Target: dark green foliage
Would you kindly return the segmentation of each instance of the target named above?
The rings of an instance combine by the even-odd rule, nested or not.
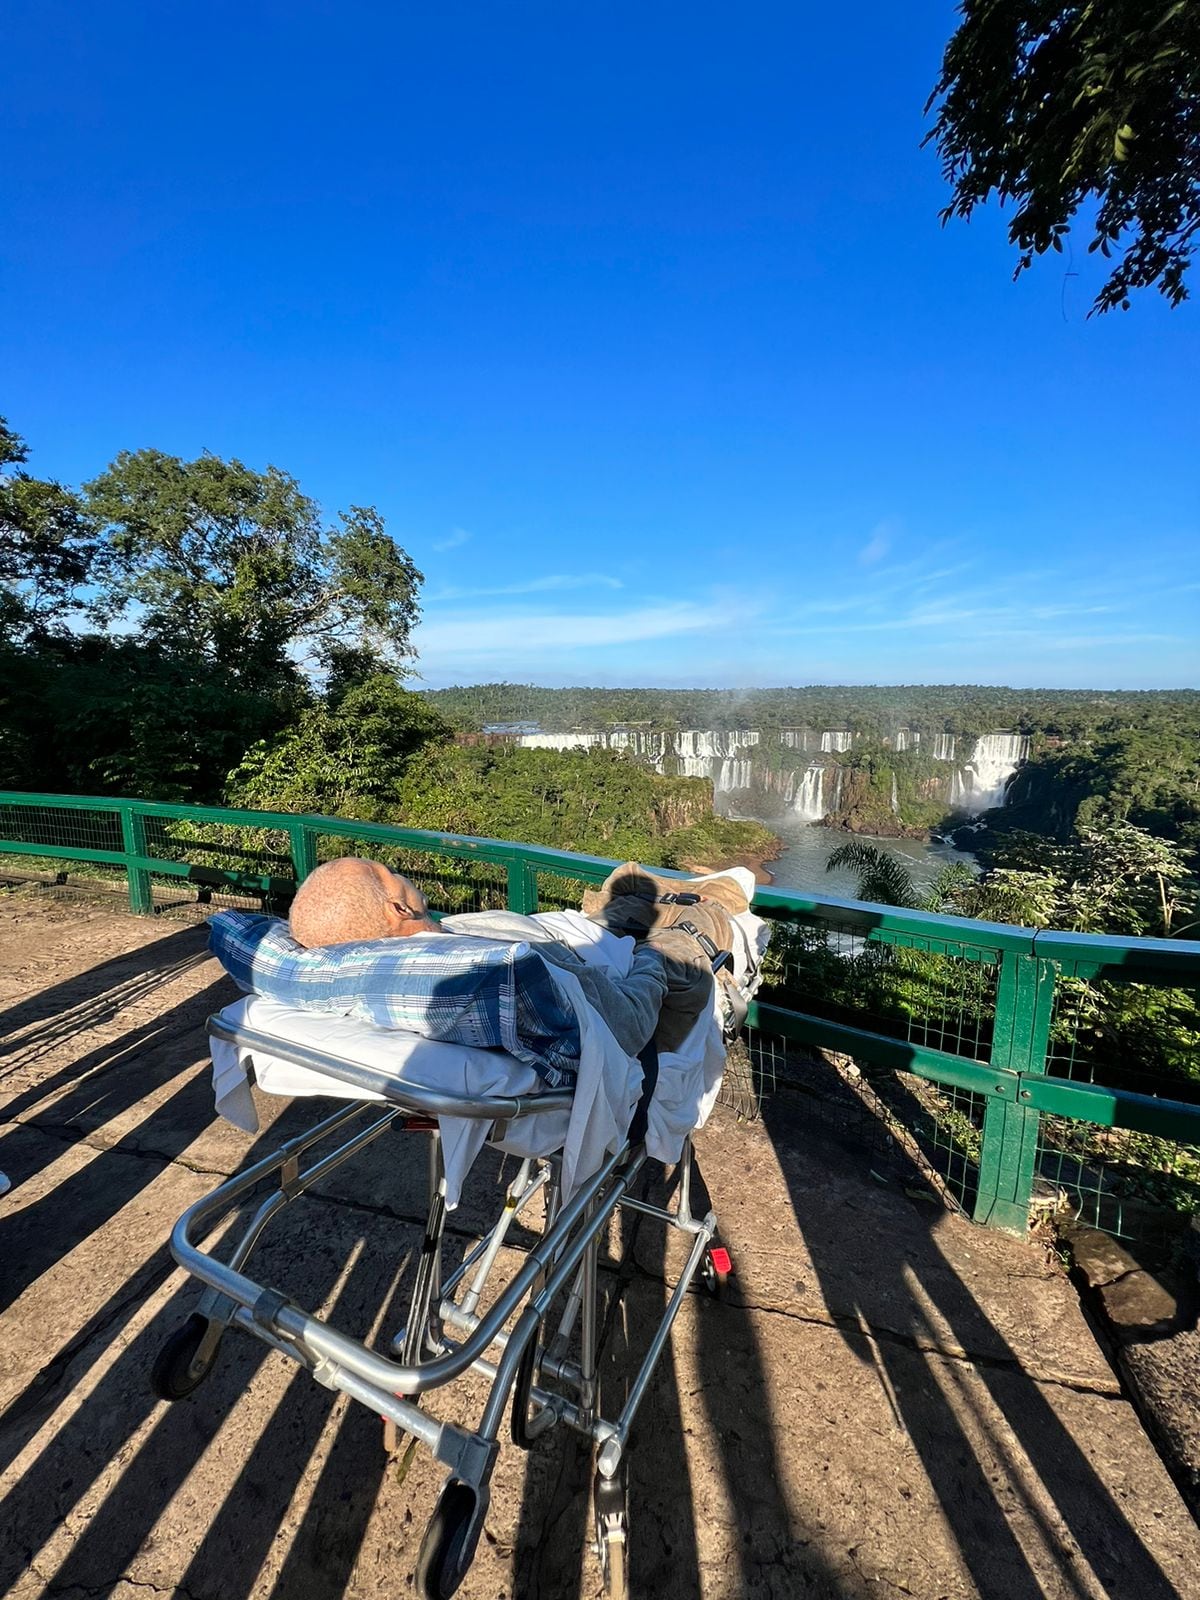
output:
[[[223,798],[226,772],[239,760],[249,743],[278,731],[295,711],[295,699],[231,682],[219,664],[123,638],[92,635],[44,641],[39,649],[0,652],[0,787],[67,793],[128,795],[154,799],[216,803]]]
[[[931,104],[939,102],[931,134],[954,195],[942,216],[967,216],[993,196],[1012,207],[1008,236],[1019,252],[1018,273],[1050,248],[1058,251],[1081,210],[1092,233],[1088,249],[1118,258],[1092,309],[1127,308],[1133,290],[1156,286],[1174,306],[1188,296],[1184,278],[1200,231],[1200,5],[1186,0],[963,0],[962,21],[947,50]]]
[[[1065,743],[1039,740],[1029,762],[1015,775],[1004,812],[992,822],[1007,829],[1035,829],[1061,839],[1070,838],[1077,827],[1127,820],[1161,836],[1180,840],[1193,850],[1200,848],[1200,728],[1179,725],[1115,727],[1110,724]]]
[[[1200,887],[1180,847],[1123,822],[1086,829],[1065,845],[1027,834],[1013,836],[994,864],[978,877],[960,865],[944,869],[926,896],[919,896],[904,865],[874,845],[854,840],[832,854],[827,868],[849,867],[859,873],[858,899],[1020,926],[1143,937],[1193,936]],[[852,1021],[856,1010],[887,1032],[914,1038],[913,1028],[950,1027],[957,1043],[973,1039],[977,1050],[991,1033],[993,994],[987,969],[951,956],[859,940],[851,950],[832,948],[823,929],[785,923],[773,939],[768,969],[773,998],[801,1009]],[[1200,1015],[1195,994],[1144,985],[1081,980],[1068,974],[1058,976],[1050,1048],[1054,1073],[1192,1101],[1200,1095]]]

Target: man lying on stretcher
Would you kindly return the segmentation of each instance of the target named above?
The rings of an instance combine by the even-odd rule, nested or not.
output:
[[[554,984],[550,968],[570,970],[624,1052],[636,1056],[652,1038],[664,1052],[678,1047],[713,999],[713,955],[729,948],[729,914],[736,906],[696,895],[657,894],[664,886],[633,864],[619,870],[593,899],[594,926],[643,934],[624,975],[591,963],[555,936],[555,918],[526,918],[502,911],[464,914],[435,923],[418,888],[379,863],[350,857],[326,863],[310,874],[295,896],[289,926],[272,918],[236,912],[220,912],[210,923],[212,949],[241,987],[289,1005],[349,1015],[435,1039],[501,1048],[534,1066],[550,1088],[573,1085],[580,1052],[578,1021]],[[745,897],[731,880],[720,880],[736,896]]]

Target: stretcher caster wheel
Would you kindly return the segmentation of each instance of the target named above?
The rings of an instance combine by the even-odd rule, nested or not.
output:
[[[628,1600],[628,1500],[625,1464],[623,1460],[613,1478],[605,1478],[597,1469],[594,1480],[594,1503],[597,1546],[601,1567],[606,1600]]]
[[[423,1600],[448,1600],[456,1593],[471,1564],[483,1522],[483,1508],[477,1491],[467,1484],[452,1478],[444,1486],[423,1538],[414,1575],[416,1594]]]
[[[158,1398],[170,1401],[182,1399],[193,1392],[210,1372],[216,1356],[216,1345],[202,1354],[201,1347],[210,1328],[210,1320],[199,1312],[193,1314],[167,1338],[157,1354],[150,1373],[151,1388]]]
[[[732,1273],[732,1262],[728,1251],[720,1242],[715,1235],[704,1252],[700,1274],[701,1281],[706,1291],[719,1302],[727,1301],[729,1280]]]

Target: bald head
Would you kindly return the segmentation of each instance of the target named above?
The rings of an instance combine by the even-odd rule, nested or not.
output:
[[[413,933],[438,931],[429,915],[425,898],[409,880],[374,861],[348,856],[318,866],[300,886],[293,901],[289,921],[292,938],[307,948],[406,936]]]

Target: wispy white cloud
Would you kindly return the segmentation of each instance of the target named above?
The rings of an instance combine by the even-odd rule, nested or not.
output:
[[[486,597],[512,596],[589,588],[621,589],[623,585],[620,579],[606,574],[591,573],[579,575],[552,574],[498,586],[447,586],[425,597],[426,604]]]
[[[639,608],[609,614],[523,613],[463,615],[422,623],[415,639],[422,661],[450,657],[466,662],[487,658],[522,656],[532,645],[540,651],[594,650],[697,633],[707,630],[727,630],[731,622],[730,606],[682,601],[674,604]]]
[[[432,543],[432,549],[437,552],[442,553],[448,552],[458,548],[470,541],[472,537],[471,533],[456,526],[446,538]]]
[[[873,530],[867,543],[860,549],[857,559],[860,566],[870,567],[875,565],[889,553],[892,547],[895,527],[889,520],[878,524]]]

